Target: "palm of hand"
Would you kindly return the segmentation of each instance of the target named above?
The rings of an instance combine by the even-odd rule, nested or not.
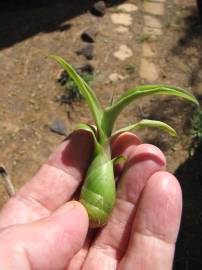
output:
[[[82,269],[87,270],[138,269],[155,270],[162,269],[166,270],[172,268],[172,264],[176,238],[178,233],[181,213],[181,191],[177,181],[173,176],[165,171],[165,159],[160,150],[151,145],[141,144],[135,136],[129,133],[118,136],[112,143],[113,154],[117,156],[121,154],[128,158],[118,184],[116,205],[107,225],[97,233],[89,231],[87,238],[88,220],[86,212],[80,204],[75,202],[65,203],[73,198],[88,165],[93,146],[90,135],[84,131],[79,131],[72,134],[68,140],[64,142],[42,167],[36,175],[23,187],[19,190],[15,197],[9,200],[0,213],[0,268],[7,269],[30,269],[57,270],[61,269],[76,270]]]

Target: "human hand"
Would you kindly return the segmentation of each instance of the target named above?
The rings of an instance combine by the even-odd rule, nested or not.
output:
[[[149,270],[172,270],[172,265],[176,239],[178,232],[181,215],[182,199],[180,186],[174,176],[165,171],[165,158],[161,151],[154,146],[141,143],[134,135],[127,133],[118,136],[112,143],[112,153],[116,156],[121,154],[127,157],[127,161],[124,167],[118,183],[116,204],[108,223],[105,227],[97,232],[89,230],[88,235],[88,219],[86,211],[81,204],[72,200],[77,192],[89,163],[93,148],[92,136],[85,131],[74,132],[65,142],[64,141],[34,177],[21,188],[6,204],[0,212],[0,269],[8,270],[12,269],[21,270],[28,269],[47,270],[80,270],[116,270],[144,269]]]

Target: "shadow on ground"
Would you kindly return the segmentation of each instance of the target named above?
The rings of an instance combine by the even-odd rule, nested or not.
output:
[[[67,30],[71,27],[71,23],[63,23],[72,18],[88,11],[96,1],[94,0],[76,0],[72,1],[64,0],[20,0],[12,1],[14,0],[4,0],[0,2],[0,41],[0,49],[5,49],[3,48],[9,47],[15,44],[41,32],[47,33],[55,31],[62,31]],[[125,0],[109,0],[105,2],[110,6],[111,5],[119,4]]]
[[[194,67],[191,67],[190,77],[189,80],[190,86],[195,86],[197,83],[199,79],[199,73],[202,67],[202,56],[201,52],[202,48],[202,18],[199,17],[198,12],[196,8],[193,8],[188,16],[184,18],[184,34],[179,38],[178,42],[174,48],[172,49],[172,53],[175,55],[182,57],[180,58],[188,59],[188,57],[195,57],[195,63]],[[197,51],[197,55],[192,55],[190,50],[188,50],[194,47]],[[189,55],[186,54],[189,53]]]
[[[182,188],[183,196],[183,209],[182,222],[179,236],[177,244],[176,251],[174,266],[174,270],[191,270],[202,269],[202,229],[202,141],[195,151],[194,155],[190,158],[176,170],[175,175],[179,180]]]

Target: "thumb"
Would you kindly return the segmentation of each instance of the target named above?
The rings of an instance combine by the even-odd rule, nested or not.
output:
[[[17,225],[9,227],[0,231],[0,269],[19,269],[56,270],[63,269],[67,266],[71,259],[81,248],[84,242],[88,228],[88,217],[86,211],[80,203],[73,201],[64,205],[56,211],[50,216],[41,220],[25,225]]]

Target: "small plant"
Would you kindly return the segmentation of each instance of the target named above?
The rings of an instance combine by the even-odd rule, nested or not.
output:
[[[125,10],[122,8],[119,7],[115,9],[115,12],[118,13],[125,13]]]
[[[147,42],[151,40],[151,35],[149,33],[145,33],[141,35],[138,39],[139,42],[142,43]]]
[[[158,128],[163,130],[174,136],[176,135],[175,130],[171,127],[163,122],[145,119],[133,124],[113,132],[114,123],[121,112],[131,102],[141,97],[154,94],[165,94],[177,96],[185,99],[197,105],[199,105],[195,97],[190,93],[181,88],[162,85],[145,85],[136,87],[125,92],[110,104],[107,108],[103,109],[100,104],[95,94],[88,85],[67,62],[60,57],[53,55],[52,57],[65,69],[78,87],[81,94],[85,99],[96,123],[96,128],[86,124],[80,124],[77,128],[86,130],[91,133],[94,141],[94,151],[92,161],[87,171],[80,195],[80,201],[84,206],[88,213],[91,227],[100,227],[106,224],[109,216],[115,204],[116,192],[113,167],[114,163],[125,160],[125,157],[116,157],[112,159],[110,145],[110,140],[113,136],[123,132],[147,127]]]
[[[167,28],[167,29],[171,27],[171,22],[169,21],[168,20],[165,24],[165,28]]]
[[[136,65],[131,63],[130,63],[125,67],[127,68],[125,68],[129,75],[130,74],[134,74],[136,70]]]
[[[183,19],[182,15],[180,15],[182,14],[178,12],[176,15],[175,20],[175,24],[177,25],[181,24],[181,23]]]
[[[79,90],[77,85],[74,81],[68,74],[65,70],[61,73],[59,80],[58,78],[58,82],[63,86],[65,86],[65,92],[59,97],[59,101],[62,103],[70,104],[75,101],[79,101],[83,98]],[[93,73],[87,72],[80,72],[80,75],[84,81],[88,84],[93,80]]]

